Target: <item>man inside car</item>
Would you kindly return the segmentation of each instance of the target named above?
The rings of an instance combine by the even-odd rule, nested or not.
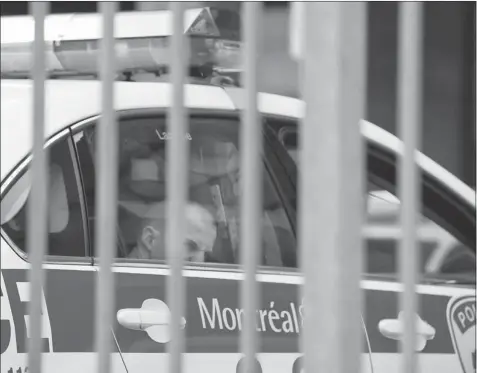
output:
[[[185,260],[193,262],[214,262],[211,254],[217,234],[215,219],[209,211],[198,203],[187,202],[185,208],[185,217],[186,223],[184,229],[184,244],[183,251]],[[166,226],[166,203],[162,202],[153,205],[149,210],[144,217],[140,231],[138,235],[136,247],[130,253],[127,257],[135,259],[145,259],[166,260],[167,257],[165,232]]]
[[[144,231],[147,225],[146,211],[165,202],[166,194],[166,174],[167,162],[166,151],[167,141],[158,136],[152,125],[143,135],[139,136],[140,131],[136,130],[134,134],[124,133],[122,137],[126,139],[122,145],[120,153],[123,159],[119,164],[124,164],[123,172],[120,171],[119,200],[120,212],[119,225],[126,242],[128,248],[134,247],[134,251],[127,250],[133,257],[144,258],[149,257],[145,248],[136,247],[138,239],[138,232],[152,233],[152,229]],[[216,237],[213,253],[214,260],[210,253],[204,255],[207,261],[215,261],[229,263],[233,263],[234,259],[225,214],[225,204],[236,205],[230,195],[227,180],[227,154],[231,145],[223,140],[209,134],[210,133],[192,132],[190,145],[189,162],[188,189],[189,204],[193,207],[192,200],[199,206],[194,210],[203,212],[194,215],[206,220],[213,216],[218,225],[214,221],[214,229]],[[189,245],[193,245],[193,241],[189,241]]]

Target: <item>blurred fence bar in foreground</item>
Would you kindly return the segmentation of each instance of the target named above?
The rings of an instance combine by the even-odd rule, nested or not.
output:
[[[49,4],[45,2],[31,2],[30,7],[34,22],[33,64],[32,68],[33,90],[33,143],[31,172],[32,176],[31,200],[28,204],[27,249],[30,256],[31,266],[29,273],[30,293],[28,329],[30,333],[28,345],[28,364],[32,373],[40,373],[42,362],[42,319],[41,315],[42,301],[42,291],[45,281],[43,267],[44,258],[48,243],[47,225],[48,207],[48,185],[49,181],[47,176],[49,173],[48,152],[44,150],[45,112],[46,47],[44,42],[45,22]]]
[[[423,4],[418,2],[404,2],[399,4],[398,45],[398,101],[397,120],[400,136],[404,143],[404,154],[399,166],[398,185],[401,204],[401,215],[402,237],[399,250],[401,279],[404,284],[404,290],[401,294],[399,307],[404,313],[404,334],[401,346],[403,354],[402,371],[408,373],[417,373],[416,355],[414,349],[416,342],[416,317],[418,310],[418,295],[416,291],[416,284],[419,265],[417,231],[420,200],[420,180],[415,160],[415,153],[419,148],[420,133],[422,122],[422,47],[423,30],[422,13]]]
[[[186,38],[183,31],[184,9],[184,2],[171,2],[170,4],[173,15],[173,31],[171,49],[172,95],[172,106],[168,120],[168,129],[172,135],[172,139],[167,149],[168,166],[166,172],[167,181],[166,192],[168,201],[167,210],[168,217],[166,225],[166,241],[167,255],[171,270],[170,275],[167,280],[167,298],[171,313],[171,341],[168,345],[169,359],[169,372],[178,373],[182,371],[182,355],[184,347],[184,333],[181,327],[181,320],[185,311],[185,282],[182,276],[184,240],[185,206],[187,196],[188,144],[185,136],[188,126],[187,115],[184,105],[184,92],[186,61]]]
[[[96,241],[94,246],[99,249],[99,276],[96,294],[96,307],[95,340],[96,348],[99,353],[98,360],[98,372],[110,372],[111,364],[110,356],[112,352],[113,341],[111,329],[113,324],[113,311],[115,300],[115,294],[114,275],[111,269],[114,259],[116,244],[117,201],[118,159],[118,132],[114,104],[115,57],[115,33],[114,26],[117,7],[117,2],[101,2],[100,7],[103,23],[103,35],[100,45],[100,52],[99,69],[101,81],[101,100],[102,107],[98,133],[98,142],[96,146],[96,153],[98,168],[96,180],[96,188],[99,197],[95,200],[98,217],[95,222]]]
[[[241,167],[242,172],[241,187],[243,193],[240,206],[241,214],[240,250],[243,260],[245,279],[241,286],[241,301],[244,311],[244,326],[241,337],[241,349],[245,356],[245,363],[242,370],[243,373],[256,373],[254,364],[256,351],[259,344],[256,323],[256,310],[259,306],[259,288],[256,281],[256,276],[261,248],[261,231],[262,227],[260,223],[262,200],[262,135],[262,128],[258,113],[257,86],[259,53],[261,42],[260,17],[262,13],[262,2],[245,2],[242,7],[242,39],[244,43],[244,82],[246,107],[242,116],[242,125],[240,131]]]
[[[305,116],[301,129],[300,146],[302,150],[300,161],[301,168],[299,198],[299,250],[304,280],[303,294],[305,305],[305,320],[302,339],[302,348],[305,354],[305,372],[353,372],[360,366],[362,351],[361,299],[360,280],[362,265],[361,221],[365,211],[364,164],[364,156],[359,122],[364,116],[366,56],[366,3],[333,3],[317,2],[304,5],[303,41],[298,49],[301,64],[302,92],[306,107]]]

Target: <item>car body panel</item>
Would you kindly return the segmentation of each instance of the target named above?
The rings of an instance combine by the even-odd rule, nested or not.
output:
[[[81,373],[96,371],[97,355],[94,348],[94,337],[95,289],[98,276],[94,266],[85,264],[49,264],[44,265],[46,282],[43,288],[42,314],[43,319],[42,328],[43,343],[42,366],[44,372],[65,372]],[[28,373],[27,338],[28,322],[27,307],[29,288],[28,278],[29,264],[14,253],[2,236],[1,246],[1,373]],[[111,360],[113,372],[121,373],[126,372],[126,368],[115,343],[111,346],[113,354]]]
[[[238,288],[244,274],[234,269],[220,267],[186,266],[187,304],[185,319],[186,345],[185,366],[188,372],[236,372],[240,359],[237,311],[240,313]],[[65,370],[67,358],[77,363],[73,368],[83,371],[93,370],[95,362],[94,342],[94,290],[98,267],[91,262],[73,262],[67,263],[46,263],[45,317],[46,337],[54,353],[44,353],[48,371]],[[427,341],[419,356],[423,372],[468,372],[473,351],[467,336],[475,330],[475,307],[469,311],[468,301],[475,303],[475,286],[417,284],[417,290],[422,296],[419,318],[435,330],[435,335]],[[300,323],[299,287],[303,280],[299,272],[272,268],[261,268],[257,279],[261,284],[261,308],[268,313],[258,315],[267,325],[267,331],[259,333],[262,339],[261,352],[258,358],[262,372],[299,372],[300,358],[296,323]],[[398,322],[399,297],[403,287],[391,278],[383,276],[368,276],[360,283],[364,293],[364,321],[362,366],[366,372],[389,373],[399,370],[399,344],[396,339],[384,337],[379,325],[384,321]],[[18,336],[26,326],[22,311],[25,306],[19,299],[18,283],[24,283],[29,265],[14,249],[2,232],[1,252],[2,298],[2,372],[24,367],[26,363],[26,354]],[[5,179],[28,154],[31,146],[32,111],[32,82],[2,80],[2,130],[2,193],[6,190]],[[46,85],[46,139],[82,120],[96,116],[101,112],[100,82],[78,81],[48,81]],[[149,298],[150,303],[164,308],[166,279],[169,271],[164,265],[151,263],[131,265],[116,263],[113,270],[117,273],[115,313],[127,309],[140,309]],[[115,339],[113,359],[114,372],[132,372],[155,369],[158,363],[167,364],[165,351],[164,336],[161,330],[148,334],[144,331],[127,329],[116,320],[113,328]],[[166,83],[122,83],[115,83],[115,109],[120,110],[167,108],[171,105],[170,85]],[[240,91],[200,85],[186,85],[186,107],[235,112],[243,109]],[[419,153],[417,159],[420,167],[475,209],[475,192],[430,159]],[[304,106],[299,100],[268,94],[260,94],[259,109],[265,115],[296,119],[303,118]],[[398,154],[402,154],[402,146],[397,138],[369,122],[361,121],[362,132],[365,139]],[[277,332],[271,327],[279,320],[288,319],[290,314],[289,333]],[[214,306],[221,311],[213,321]]]
[[[233,372],[240,358],[237,329],[238,324],[236,315],[238,306],[238,281],[244,277],[240,272],[217,271],[211,272],[200,269],[186,271],[187,293],[186,333],[188,340],[185,350],[191,354],[212,351],[228,355],[221,357],[224,370]],[[261,273],[257,278],[260,283],[261,305],[259,313],[274,309],[278,311],[277,324],[284,319],[281,315],[289,312],[292,322],[291,333],[276,332],[270,329],[271,324],[265,315],[268,330],[264,333],[260,321],[257,329],[261,339],[259,360],[264,372],[292,372],[294,363],[299,357],[297,328],[292,325],[301,323],[301,304],[298,294],[298,287],[303,281],[302,276],[287,274],[281,275]],[[422,296],[421,318],[437,329],[435,337],[427,343],[420,355],[423,372],[458,372],[460,368],[459,362],[456,358],[451,336],[446,328],[438,328],[439,325],[447,326],[446,307],[451,298],[473,294],[473,289],[447,288],[439,286],[421,286],[417,289]],[[398,301],[401,287],[392,282],[365,280],[360,283],[364,291],[365,307],[367,311],[365,322],[373,358],[374,372],[397,372],[399,345],[398,341],[385,338],[379,333],[378,324],[384,319],[397,317]],[[117,308],[140,308],[143,300],[153,297],[163,301],[167,269],[158,269],[118,268],[116,272],[120,272],[116,295],[118,300]],[[126,331],[118,324],[115,333],[128,366],[140,366],[139,362],[134,361],[138,352],[147,353],[153,351],[165,351],[164,346],[154,346],[150,338],[142,331]],[[268,360],[271,353],[281,354],[282,362],[273,366]],[[126,275],[122,281],[122,275],[133,272],[137,279],[133,283],[141,287],[128,283]],[[145,359],[158,362],[165,357],[151,356]],[[370,371],[364,356],[362,361],[365,371]],[[365,353],[368,345],[364,339],[363,346]],[[145,274],[152,274],[160,278],[149,277]],[[202,367],[193,370],[202,372]]]
[[[188,372],[226,371],[235,372],[241,357],[239,350],[239,332],[237,312],[240,280],[244,279],[241,272],[188,267],[185,271],[187,293],[185,364]],[[44,332],[50,347],[45,359],[47,366],[67,368],[62,363],[81,358],[82,369],[92,370],[94,362],[94,329],[91,322],[94,318],[94,288],[96,279],[90,266],[70,266],[46,265],[45,315]],[[258,359],[263,372],[295,372],[294,365],[301,355],[298,350],[298,331],[301,321],[301,304],[298,294],[298,287],[304,279],[298,274],[273,274],[261,273],[258,277],[262,293],[260,312],[266,314],[259,319],[266,325],[267,331],[259,324],[258,329],[262,343]],[[464,296],[473,297],[474,290],[438,286],[420,285],[417,290],[422,295],[420,317],[437,330],[435,337],[429,341],[420,355],[420,365],[424,372],[459,372],[460,366],[450,331],[437,325],[447,325],[446,307]],[[397,318],[398,300],[401,287],[393,282],[363,280],[361,284],[364,291],[367,333],[373,358],[374,372],[398,372],[399,346],[398,341],[384,338],[378,330],[379,321],[390,318]],[[150,299],[165,301],[165,290],[168,268],[145,268],[130,266],[116,266],[116,301],[115,312],[128,308],[140,308],[145,300]],[[8,357],[11,352],[24,351],[25,343],[19,337],[27,326],[21,315],[20,288],[19,283],[27,281],[27,269],[14,269],[2,268],[2,295],[7,294],[11,312],[3,312],[2,322],[11,325],[14,329],[2,355],[2,369],[25,364],[26,354],[15,354],[15,363]],[[114,331],[128,369],[133,372],[166,361],[165,343],[156,343],[143,331],[127,329],[115,321]],[[363,372],[370,372],[369,362],[364,355],[362,359]],[[2,325],[2,350],[9,329]],[[291,320],[285,333],[284,320]],[[369,348],[363,338],[364,353]],[[272,331],[272,325],[276,328],[282,328],[281,332]],[[279,316],[268,314],[274,308]]]
[[[185,323],[186,343],[185,348],[186,356],[185,363],[187,372],[208,372],[213,371],[236,372],[242,356],[240,352],[240,337],[242,310],[239,304],[239,288],[243,275],[237,271],[217,270],[213,272],[199,268],[186,270],[186,306]],[[260,339],[258,361],[262,372],[295,372],[294,365],[301,355],[298,348],[298,338],[302,320],[302,306],[298,293],[299,287],[292,280],[297,278],[286,276],[268,276],[262,273],[259,277],[261,299],[257,317],[257,333]],[[167,269],[150,269],[145,271],[135,268],[119,267],[115,270],[119,273],[116,293],[118,309],[131,308],[140,308],[145,299],[165,301],[165,293]],[[148,366],[157,366],[166,359],[166,338],[160,344],[156,343],[143,331],[129,330],[118,324],[114,327],[117,339],[128,368],[133,370],[142,368],[147,360]],[[363,337],[363,372],[371,372],[369,358],[366,354],[369,349]],[[144,354],[141,361],[136,358],[137,354]],[[159,352],[165,355],[150,354]],[[193,369],[192,364],[197,364]]]

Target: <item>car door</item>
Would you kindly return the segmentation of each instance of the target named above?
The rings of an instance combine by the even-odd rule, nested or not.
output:
[[[475,207],[470,206],[466,201],[423,170],[422,175],[422,205],[417,234],[419,245],[419,280],[417,291],[420,297],[419,310],[417,316],[417,343],[416,350],[419,354],[419,366],[423,373],[435,373],[455,372],[468,373],[475,372],[475,328],[476,322],[475,301]],[[379,144],[367,143],[368,202],[363,231],[365,242],[366,271],[362,286],[365,292],[366,328],[370,342],[374,372],[399,372],[400,366],[399,342],[402,337],[403,325],[399,305],[400,289],[398,269],[398,247],[400,234],[399,219],[399,200],[396,195],[396,155]],[[274,118],[270,121],[278,138],[290,154],[284,162],[293,174],[299,151],[296,123],[291,120]]]
[[[94,323],[95,319],[94,296],[95,282],[97,277],[88,250],[88,238],[84,223],[85,213],[75,156],[69,130],[65,130],[50,140],[47,146],[50,154],[48,232],[49,243],[46,261],[44,265],[46,282],[43,290],[42,315],[43,370],[50,372],[85,372],[95,370],[96,354],[94,346]],[[1,371],[8,373],[27,373],[28,321],[28,311],[29,291],[28,272],[30,267],[26,250],[26,209],[30,187],[28,161],[21,163],[2,183],[1,216],[1,232],[2,236],[1,249]],[[126,372],[115,343],[112,347],[112,367],[114,372]]]
[[[238,265],[240,256],[238,243],[239,221],[239,197],[238,184],[240,175],[238,151],[239,125],[238,113],[229,113],[191,111],[187,137],[190,141],[189,174],[189,200],[199,205],[214,216],[216,223],[214,243],[205,249],[208,253],[205,261],[187,262],[184,274],[186,285],[186,309],[183,321],[186,336],[184,366],[186,372],[238,372],[242,357],[239,344],[243,310],[239,298],[239,290],[243,274]],[[164,112],[120,112],[119,119],[119,171],[118,227],[123,245],[113,268],[116,275],[116,320],[114,332],[129,372],[167,368],[167,343],[170,339],[168,324],[170,317],[166,296],[166,282],[169,271],[157,247],[150,257],[138,255],[145,252],[151,230],[147,230],[153,211],[165,211],[155,208],[165,200],[165,168],[168,162],[165,157],[168,138]],[[295,193],[288,175],[284,173],[269,139],[264,138],[263,181],[263,242],[259,283],[261,296],[257,316],[257,330],[260,337],[260,353],[257,360],[258,372],[301,372],[301,360],[298,343],[303,311],[299,291],[302,279],[296,268],[295,213]],[[91,186],[85,188],[88,202],[94,200],[94,168],[92,152],[96,134],[94,120],[74,130],[84,182]],[[369,350],[363,323],[363,371],[370,372]],[[156,225],[153,229],[162,232],[165,225]],[[94,219],[94,211],[89,211],[89,220]],[[190,240],[189,230],[185,227],[184,234]]]
[[[475,246],[475,238],[469,230],[463,229],[459,232],[438,215],[447,214],[449,219],[460,221],[465,213],[445,206],[444,194],[437,193],[439,186],[424,177],[423,193],[424,203],[417,230],[419,253],[419,280],[417,290],[420,297],[417,315],[417,343],[416,350],[419,354],[419,364],[422,372],[460,372],[467,373],[475,371],[475,253],[471,248]],[[368,264],[367,271],[369,278],[378,280],[381,284],[368,290],[366,306],[374,312],[368,312],[366,319],[373,355],[373,362],[376,372],[398,372],[399,348],[398,344],[402,336],[403,321],[399,306],[400,287],[396,286],[398,282],[399,218],[396,206],[400,202],[395,195],[390,195],[396,199],[392,202],[393,208],[387,207],[386,214],[380,214],[368,204],[368,222],[366,236]],[[391,193],[379,190],[379,197]],[[432,209],[424,206],[432,200]],[[391,203],[380,200],[380,206]],[[454,216],[457,212],[460,218]],[[435,220],[431,219],[434,214]]]

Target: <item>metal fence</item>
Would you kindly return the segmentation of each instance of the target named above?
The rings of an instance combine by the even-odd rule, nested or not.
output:
[[[366,3],[293,3],[292,12],[297,18],[294,49],[299,59],[302,93],[306,106],[306,114],[302,124],[299,221],[300,227],[298,238],[304,281],[303,292],[306,314],[301,342],[306,372],[355,372],[360,365],[362,300],[360,286],[363,258],[361,227],[364,210],[364,153],[358,123],[364,116],[366,53]],[[405,331],[402,346],[402,373],[416,372],[414,313],[419,305],[415,287],[417,270],[416,219],[419,202],[418,176],[413,155],[419,144],[421,117],[421,86],[420,82],[422,30],[422,3],[401,3],[399,17],[398,122],[405,149],[399,172],[399,191],[402,204],[401,221],[403,232],[400,254],[400,271],[404,287],[401,304],[405,317]],[[259,228],[261,170],[257,161],[261,154],[260,130],[257,103],[257,54],[260,47],[261,2],[245,2],[242,11],[242,37],[245,47],[244,88],[246,92],[246,108],[243,113],[241,140],[248,150],[242,154],[241,244],[244,278],[241,287],[241,301],[246,313],[241,345],[246,358],[243,372],[253,372],[258,345],[254,316],[259,296],[256,276],[261,232]],[[96,301],[96,343],[98,354],[97,368],[102,373],[110,372],[111,325],[113,320],[114,280],[111,269],[116,242],[115,227],[117,188],[116,181],[117,139],[117,129],[114,108],[114,19],[117,6],[115,2],[101,2],[100,9],[103,19],[103,37],[101,45],[100,74],[102,82],[102,112],[99,132],[97,188],[99,192],[96,247],[100,247],[100,268]],[[31,284],[29,358],[29,372],[41,372],[41,290],[44,284],[42,265],[48,238],[46,231],[48,158],[43,149],[45,110],[45,65],[44,22],[49,6],[44,2],[32,2],[31,8],[35,23],[33,78],[34,82],[32,194],[29,206],[28,247],[31,254]],[[188,123],[184,102],[185,62],[185,37],[183,33],[183,3],[173,2],[172,72],[173,104],[170,110],[169,123],[172,139],[168,155],[172,161],[167,174],[168,216],[167,247],[182,247],[183,238],[180,228],[185,218],[187,151],[185,139]],[[170,359],[169,372],[181,372],[184,337],[180,324],[185,305],[182,254],[176,250],[169,251],[171,273],[168,278],[167,295],[172,317],[172,340],[169,346]],[[345,181],[350,177],[358,182],[354,184]]]

